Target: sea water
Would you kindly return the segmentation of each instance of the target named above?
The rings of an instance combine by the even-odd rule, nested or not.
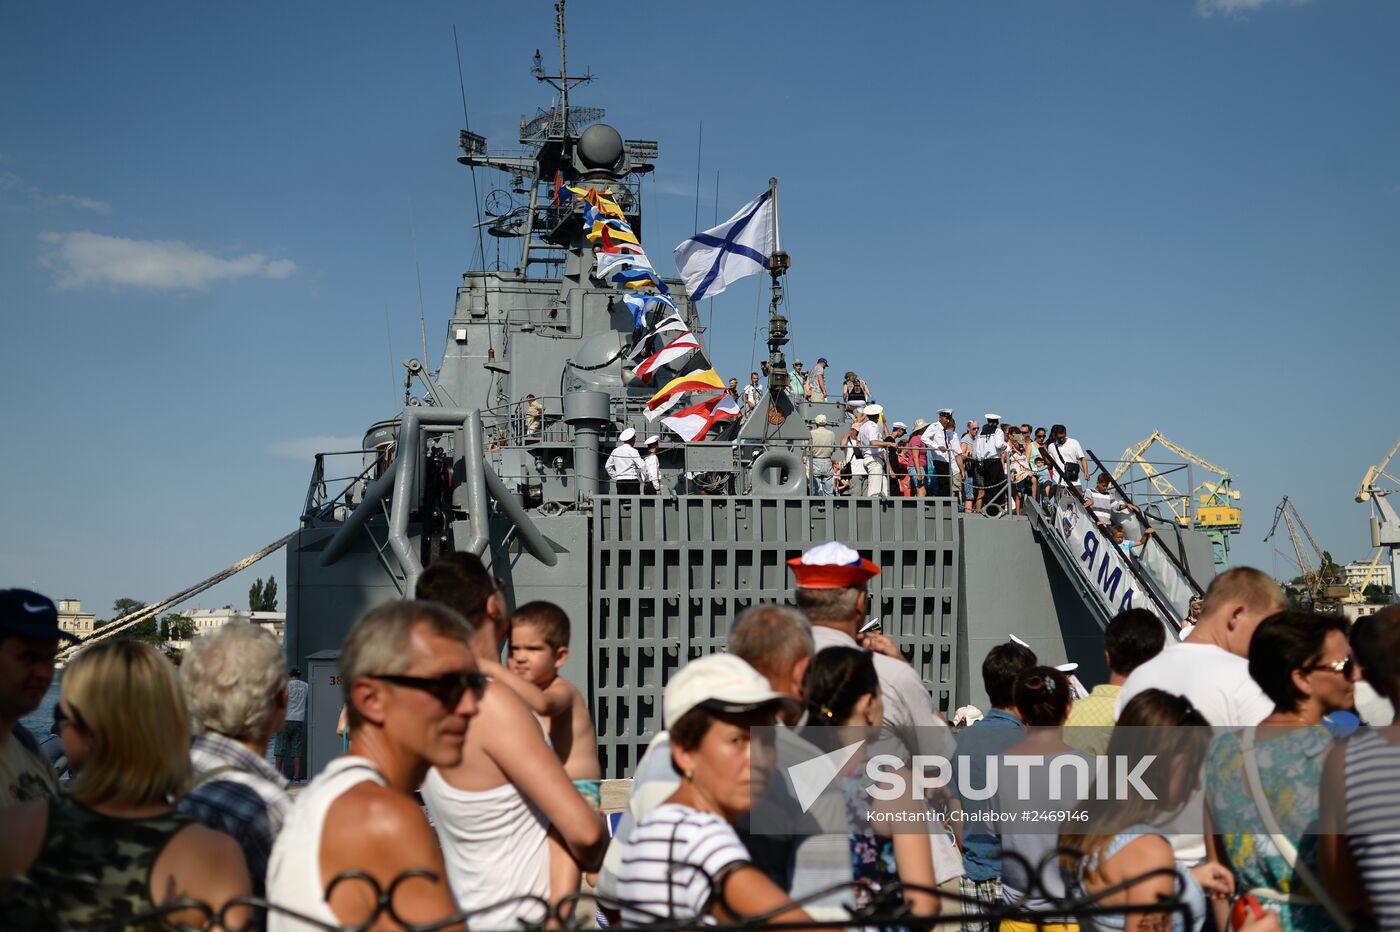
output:
[[[54,681],[47,690],[40,704],[35,711],[22,717],[21,722],[27,729],[37,737],[41,739],[50,733],[53,721],[54,711],[60,697],[60,687],[56,676]]]

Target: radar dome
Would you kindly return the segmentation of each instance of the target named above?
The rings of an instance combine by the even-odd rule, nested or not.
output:
[[[578,154],[585,167],[593,169],[611,169],[623,155],[623,140],[617,130],[606,124],[598,123],[586,129],[578,141]]]

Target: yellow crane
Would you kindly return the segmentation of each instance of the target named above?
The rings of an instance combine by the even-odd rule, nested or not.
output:
[[[1377,546],[1376,552],[1368,567],[1365,575],[1354,588],[1349,585],[1352,590],[1343,600],[1348,603],[1366,603],[1365,590],[1372,584],[1372,580],[1376,578],[1380,561],[1385,549]]]
[[[1120,478],[1135,464],[1152,483],[1178,525],[1194,527],[1204,532],[1214,545],[1216,566],[1222,569],[1229,568],[1229,537],[1239,533],[1242,526],[1242,511],[1236,503],[1241,499],[1240,491],[1233,488],[1233,477],[1228,471],[1173,442],[1155,429],[1147,438],[1126,450],[1114,473],[1114,479]],[[1146,459],[1144,454],[1154,443],[1162,446],[1189,462],[1219,476],[1218,481],[1202,481],[1188,495],[1180,491]]]
[[[1349,589],[1343,584],[1338,584],[1329,572],[1329,556],[1321,547],[1305,523],[1295,504],[1289,496],[1285,496],[1276,508],[1273,523],[1265,541],[1270,540],[1276,531],[1281,520],[1285,524],[1296,559],[1307,600],[1320,611],[1349,595]],[[1318,558],[1316,568],[1303,543],[1304,536]]]

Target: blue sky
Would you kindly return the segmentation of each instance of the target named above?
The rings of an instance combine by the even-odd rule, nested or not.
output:
[[[1263,538],[1279,498],[1291,494],[1319,540],[1341,560],[1370,557],[1365,508],[1351,501],[1362,472],[1396,441],[1394,358],[1400,329],[1400,57],[1400,6],[1380,0],[1103,2],[662,4],[610,4],[570,3],[570,65],[598,76],[574,101],[603,107],[623,135],[660,141],[660,168],[648,185],[644,244],[668,272],[670,249],[694,230],[698,125],[701,226],[726,216],[778,175],[797,355],[863,373],[895,416],[909,420],[951,403],[963,418],[988,409],[1039,425],[1062,420],[1086,446],[1111,457],[1155,429],[1236,473],[1246,509],[1235,557],[1283,575],[1290,567]],[[454,161],[462,115],[451,29],[459,32],[471,127],[502,146],[547,97],[528,74],[536,47],[554,64],[551,2],[506,4],[0,4],[0,232],[0,412],[8,437],[0,494],[2,578],[106,610],[117,596],[156,599],[210,574],[294,527],[316,449],[355,443],[367,425],[399,407],[400,359],[418,354],[418,273],[434,365],[460,273],[477,265],[471,175]],[[757,279],[715,300],[711,338],[721,373],[744,376],[750,367]],[[196,606],[243,605],[251,575],[286,575],[281,555],[197,599]]]

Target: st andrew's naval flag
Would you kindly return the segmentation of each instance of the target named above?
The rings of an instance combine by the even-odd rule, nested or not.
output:
[[[720,294],[732,283],[744,277],[769,269],[768,254],[772,247],[774,215],[771,189],[746,205],[726,222],[710,230],[700,233],[678,245],[674,252],[677,269],[684,280],[691,299],[695,302]]]

